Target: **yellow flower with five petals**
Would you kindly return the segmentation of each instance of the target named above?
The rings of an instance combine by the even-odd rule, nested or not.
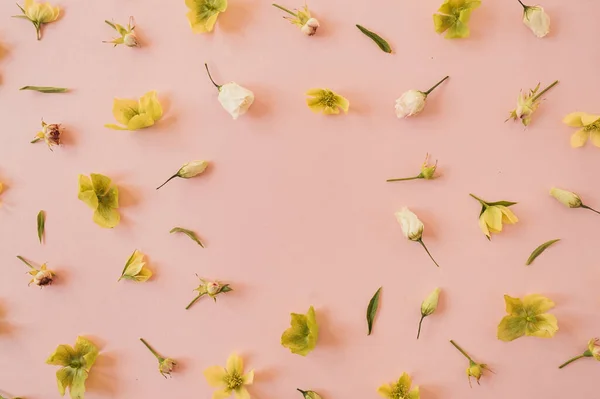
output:
[[[25,0],[23,7],[18,4],[17,5],[24,15],[13,16],[16,18],[21,18],[29,20],[34,26],[36,30],[37,38],[39,41],[41,38],[41,25],[50,23],[55,21],[59,18],[60,11],[59,7],[55,7],[48,3],[39,3],[34,0]]]
[[[308,107],[315,113],[322,113],[326,115],[339,114],[340,109],[347,113],[349,109],[350,104],[348,100],[342,96],[337,94],[329,89],[324,89],[317,88],[308,90],[306,94],[311,97],[306,99]]]
[[[503,225],[502,223],[514,224],[518,222],[518,218],[516,216],[509,208],[511,206],[516,204],[515,202],[503,201],[491,202],[487,202],[472,194],[469,195],[479,201],[482,206],[479,218],[479,226],[489,240],[491,240],[491,233],[498,233],[502,231]]]
[[[403,373],[401,377],[398,380],[398,381],[391,384],[385,384],[379,387],[377,391],[382,397],[389,399],[420,399],[419,387],[417,386],[411,389],[412,382],[410,377],[407,373]]]
[[[243,368],[243,359],[236,354],[229,355],[225,368],[220,366],[213,366],[204,370],[204,375],[209,385],[216,388],[222,388],[213,393],[212,399],[223,399],[229,397],[233,392],[237,399],[250,399],[250,395],[245,386],[253,384],[254,376],[254,371],[252,370],[245,374]]]
[[[590,139],[593,145],[600,148],[600,115],[589,114],[582,112],[575,112],[566,116],[562,121],[569,126],[576,127],[580,127],[581,129],[575,132],[571,137],[570,143],[573,148],[582,147]]]
[[[106,124],[105,127],[115,130],[128,130],[133,131],[149,127],[162,118],[163,112],[162,106],[158,100],[156,91],[150,91],[143,96],[138,100],[122,99],[114,98],[113,107],[113,114],[116,120],[124,126],[120,126],[115,124]]]
[[[507,316],[502,319],[498,326],[497,337],[503,341],[512,341],[523,336],[533,336],[545,338],[552,338],[558,330],[557,320],[555,316],[546,312],[554,307],[555,303],[549,299],[539,294],[526,295],[523,299],[511,297],[507,295],[504,296],[505,300]]]
[[[190,26],[194,33],[204,33],[212,31],[216,23],[219,14],[226,11],[227,7],[227,0],[185,0],[186,5],[189,9],[187,16]]]

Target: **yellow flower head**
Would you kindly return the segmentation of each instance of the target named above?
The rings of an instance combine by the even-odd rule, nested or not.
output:
[[[229,356],[225,368],[218,366],[213,366],[204,370],[204,375],[210,387],[221,388],[214,392],[212,398],[215,399],[223,399],[229,397],[231,393],[235,393],[236,399],[250,399],[250,395],[245,386],[253,384],[254,376],[254,370],[244,374],[243,365],[243,360],[235,354]]]
[[[377,391],[382,397],[389,399],[420,399],[419,387],[417,386],[411,389],[412,382],[410,377],[407,373],[403,373],[401,377],[397,380],[399,381],[389,384],[385,384],[379,387]]]
[[[98,348],[90,341],[82,337],[78,337],[74,347],[67,345],[59,345],[55,351],[46,361],[47,364],[53,365],[62,366],[56,373],[56,377],[58,386],[59,393],[64,396],[66,389],[69,388],[71,399],[83,399],[85,391],[85,382],[94,363],[99,353]]]
[[[316,319],[316,314],[312,305],[306,314],[301,314],[291,313],[291,327],[284,331],[281,337],[281,342],[282,346],[287,347],[293,353],[305,356],[315,348],[318,338],[319,328]]]
[[[145,266],[146,264],[144,261],[144,254],[137,250],[135,250],[126,263],[126,264],[118,281],[122,279],[127,279],[132,280],[138,282],[145,282],[152,276],[152,272]]]
[[[227,0],[185,0],[186,5],[189,9],[187,16],[190,25],[194,33],[204,33],[212,31],[220,13],[225,12],[227,8]]]
[[[466,38],[471,34],[468,25],[472,10],[480,6],[482,1],[476,0],[445,0],[438,10],[433,16],[435,31],[440,34],[446,32],[445,38],[449,39],[460,38]]]
[[[491,239],[491,233],[498,233],[502,231],[503,223],[514,224],[518,222],[516,215],[508,208],[517,203],[513,202],[505,201],[491,202],[487,202],[470,193],[470,195],[474,198],[479,201],[482,206],[479,218],[479,226],[488,239]]]
[[[532,336],[546,338],[552,338],[558,330],[557,318],[553,315],[546,312],[555,306],[554,302],[549,299],[538,294],[526,295],[522,300],[505,295],[506,311],[509,314],[503,318],[499,324],[497,334],[499,340],[506,341],[511,341],[523,336]]]
[[[507,119],[520,120],[524,126],[528,126],[531,122],[532,116],[539,106],[542,100],[541,98],[543,94],[559,83],[556,81],[544,89],[539,94],[538,91],[540,87],[539,83],[535,88],[528,93],[520,92],[517,103],[517,108],[511,112],[509,118]]]
[[[350,104],[348,100],[345,98],[328,89],[319,89],[310,89],[306,94],[312,98],[307,98],[307,104],[312,111],[316,113],[322,113],[326,115],[339,114],[339,110],[342,109],[346,113],[348,112]]]
[[[37,38],[39,41],[41,38],[41,25],[50,23],[55,21],[59,18],[60,11],[59,7],[54,7],[49,3],[39,3],[34,0],[25,0],[23,7],[17,4],[23,15],[13,16],[15,17],[29,20],[34,26],[36,30]]]
[[[93,219],[95,223],[104,228],[114,228],[120,223],[120,215],[117,209],[119,207],[118,200],[118,188],[111,183],[111,179],[104,175],[91,173],[90,177],[79,175],[79,191],[78,198],[89,206],[94,212]]]
[[[162,118],[163,112],[162,106],[158,100],[156,91],[151,91],[142,96],[139,100],[119,99],[114,99],[113,106],[113,114],[116,120],[124,126],[120,126],[115,124],[106,124],[105,127],[116,130],[128,130],[133,131],[149,127]]]
[[[575,112],[566,116],[562,121],[569,126],[576,127],[580,127],[581,129],[575,132],[571,137],[570,143],[573,148],[582,147],[590,138],[593,145],[600,148],[600,115],[595,115],[582,112]]]

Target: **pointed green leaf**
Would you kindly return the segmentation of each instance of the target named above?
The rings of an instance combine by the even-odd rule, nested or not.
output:
[[[227,284],[226,284],[222,286],[219,292],[220,293],[224,293],[232,291],[232,288]]]
[[[198,237],[195,232],[192,231],[184,228],[178,227],[176,227],[171,230],[170,229],[170,233],[183,233],[188,236],[188,237],[194,241],[203,248],[205,247]]]
[[[313,391],[305,391],[300,389],[296,389],[304,396],[305,399],[322,399],[320,395]]]
[[[390,46],[387,42],[387,41],[375,33],[370,31],[362,26],[357,24],[356,27],[364,34],[371,39],[378,45],[381,50],[387,53],[391,53],[392,51]]]
[[[32,86],[25,86],[19,89],[20,90],[26,90],[37,91],[43,93],[64,93],[68,92],[69,89],[65,88],[54,87]]]
[[[498,205],[502,206],[509,207],[513,205],[517,204],[517,202],[503,201],[499,201],[495,202],[491,202],[487,204],[490,206],[494,206]]]
[[[529,265],[540,255],[548,248],[555,243],[561,240],[559,239],[555,239],[546,242],[537,247],[531,254],[528,259],[526,263],[527,267]]]
[[[378,309],[379,300],[380,294],[382,287],[380,287],[373,296],[370,301],[367,310],[368,335],[370,335],[372,331],[373,322]]]
[[[40,243],[42,243],[43,237],[44,237],[45,223],[45,212],[42,210],[38,213],[37,218],[37,232]]]

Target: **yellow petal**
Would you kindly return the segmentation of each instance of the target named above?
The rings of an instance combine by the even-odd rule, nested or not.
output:
[[[322,108],[322,113],[326,115],[335,115],[339,114],[340,111],[339,110],[336,106],[335,108],[324,106],[326,107]]]
[[[512,341],[526,334],[526,322],[524,317],[516,316],[512,316],[510,315],[503,318],[498,326],[497,337],[501,340],[507,342]]]
[[[590,135],[592,144],[597,147],[600,147],[600,131],[596,130],[593,130]]]
[[[253,384],[254,376],[254,372],[252,369],[250,372],[246,373],[243,377],[244,384],[248,385],[252,385]]]
[[[324,94],[325,90],[324,89],[316,88],[312,88],[314,89],[309,89],[306,93],[306,95],[316,97],[322,97]]]
[[[520,315],[524,313],[524,304],[522,300],[518,298],[514,298],[507,295],[504,295],[504,297],[506,308],[505,308],[507,313],[514,315]]]
[[[208,384],[212,387],[222,387],[225,383],[225,378],[227,374],[226,370],[220,366],[213,366],[204,370],[204,375]]]
[[[516,216],[508,207],[499,205],[495,206],[502,212],[503,218],[502,216],[502,221],[509,224],[514,224],[518,222],[518,218]]]
[[[484,219],[490,230],[494,229],[493,230],[498,232],[502,231],[502,211],[495,206],[491,206],[486,209],[482,215]]]
[[[65,367],[60,369],[56,373],[56,377],[58,389],[61,396],[64,396],[66,388],[71,387],[75,373],[75,369],[69,367]]]
[[[242,386],[243,387],[241,387],[234,391],[235,397],[237,399],[251,399],[251,397],[247,389]]]
[[[344,112],[344,113],[348,113],[350,104],[349,99],[348,101],[345,97],[338,95],[336,95],[336,101],[338,105]]]
[[[535,317],[536,321],[533,323],[528,323],[526,333],[526,335],[540,337],[545,338],[549,338],[553,337],[558,330],[558,326],[556,316],[549,314],[542,314]]]
[[[70,364],[71,360],[75,355],[75,351],[71,346],[67,345],[59,345],[53,354],[46,360],[46,364],[53,365],[63,366],[67,366]]]
[[[154,125],[154,119],[148,114],[142,114],[134,116],[127,125],[127,129],[133,131],[149,127],[153,125]]]
[[[239,375],[243,375],[243,361],[241,357],[240,358],[236,353],[230,355],[227,361],[226,366],[227,372],[231,374],[235,372]]]
[[[218,390],[213,393],[212,399],[223,399],[227,398],[231,395],[231,391],[226,389],[224,390]]]
[[[139,105],[140,113],[147,114],[156,122],[161,118],[163,114],[163,110],[161,105],[158,100],[156,91],[152,91],[145,94],[139,101]]]
[[[574,133],[571,137],[570,142],[572,147],[575,148],[581,147],[585,144],[588,139],[589,135],[590,134],[583,129],[581,129]]]
[[[600,115],[597,115],[584,113],[581,117],[581,120],[584,125],[585,126],[590,125],[597,121],[599,118],[600,120]]]
[[[482,214],[479,218],[479,224],[480,228],[485,235],[489,238],[490,238],[490,233],[484,218]]]
[[[118,211],[112,208],[107,207],[100,204],[95,211],[93,217],[93,221],[100,226],[104,228],[114,228],[119,224],[120,220],[120,215]]]
[[[409,393],[409,399],[420,399],[420,395],[419,386],[415,386]]]
[[[392,399],[392,386],[389,384],[385,384],[381,386],[377,389],[377,391],[381,397]]]
[[[118,122],[126,126],[132,118],[140,113],[139,109],[139,105],[138,101],[134,100],[124,99],[114,99],[113,106],[113,115]]]
[[[554,307],[555,303],[550,299],[538,294],[532,294],[524,297],[523,300],[523,305],[530,315],[531,314],[538,315],[546,312]]]
[[[586,115],[586,113],[582,112],[576,112],[569,114],[563,119],[563,123],[567,124],[568,126],[577,127],[583,127],[584,125],[582,121],[582,116]]]
[[[409,391],[412,383],[411,378],[407,373],[403,373],[399,379],[398,382],[398,386],[403,388],[404,391]]]
[[[78,195],[78,199],[85,203],[87,205],[92,209],[95,210],[97,209],[99,204],[97,196],[93,190],[88,190],[90,191],[80,192]]]
[[[140,271],[140,272],[136,274],[133,278],[135,281],[140,282],[144,282],[150,279],[152,275],[152,273],[147,267],[143,267]]]

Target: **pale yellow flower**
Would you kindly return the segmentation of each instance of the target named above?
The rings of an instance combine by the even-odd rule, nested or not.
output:
[[[212,31],[216,23],[219,14],[226,11],[227,7],[227,0],[185,0],[185,4],[189,9],[187,16],[190,26],[194,33],[204,33]]]
[[[324,89],[317,88],[308,90],[306,94],[311,97],[306,99],[308,107],[315,113],[322,113],[326,115],[339,114],[340,109],[344,111],[344,113],[348,113],[350,105],[349,101],[345,98],[329,89]]]
[[[245,386],[253,384],[254,376],[253,370],[245,374],[243,370],[243,362],[242,358],[235,354],[229,356],[225,368],[220,366],[213,366],[204,370],[204,375],[209,385],[219,389],[213,393],[212,399],[223,399],[229,397],[233,392],[237,399],[250,399],[250,395]]]
[[[59,7],[55,7],[48,3],[39,3],[34,0],[25,0],[23,7],[18,4],[17,5],[24,15],[13,16],[15,17],[29,20],[34,26],[36,30],[37,38],[39,41],[41,38],[41,26],[55,21],[59,18],[60,11]]]
[[[577,130],[571,137],[570,143],[573,148],[582,147],[590,139],[593,145],[600,148],[600,115],[589,114],[582,112],[575,112],[568,115],[563,119],[563,123],[573,127],[580,127],[581,129]]]
[[[491,237],[491,233],[498,233],[502,231],[503,223],[514,224],[518,222],[518,218],[516,216],[509,208],[511,206],[516,204],[515,202],[505,201],[487,202],[472,194],[469,195],[479,201],[482,206],[479,218],[479,225],[482,231],[490,241]]]
[[[421,399],[418,385],[411,389],[412,382],[410,377],[407,373],[403,373],[399,379],[395,382],[391,384],[385,384],[379,387],[377,391],[381,396],[387,399]]]

